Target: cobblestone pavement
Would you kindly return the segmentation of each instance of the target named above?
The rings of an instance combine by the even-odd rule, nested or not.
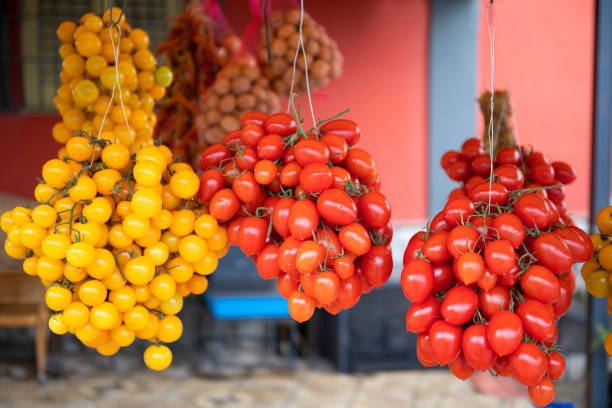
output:
[[[470,382],[462,382],[453,378],[447,370],[403,371],[348,375],[335,373],[324,367],[308,367],[300,362],[294,371],[283,368],[253,369],[247,374],[219,379],[194,374],[194,370],[183,363],[160,373],[150,372],[143,367],[133,368],[102,366],[76,374],[66,374],[41,384],[31,378],[19,379],[4,373],[0,377],[0,407],[13,408],[62,408],[141,407],[188,408],[192,407],[213,408],[258,408],[262,407],[281,408],[380,408],[404,407],[409,408],[481,408],[527,408],[531,406],[522,398],[501,398],[479,394]]]

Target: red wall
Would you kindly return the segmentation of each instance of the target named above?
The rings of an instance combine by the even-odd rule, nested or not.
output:
[[[533,145],[535,149],[545,152],[551,160],[564,160],[574,165],[578,173],[578,180],[567,188],[567,202],[569,211],[577,215],[586,213],[589,205],[590,159],[595,14],[595,0],[497,0],[496,5],[497,11],[495,41],[495,88],[508,88],[515,108],[520,143]],[[479,42],[479,93],[490,88],[490,66],[489,39],[486,21],[488,1],[483,0],[482,7]],[[479,131],[483,128],[482,114],[478,114]]]

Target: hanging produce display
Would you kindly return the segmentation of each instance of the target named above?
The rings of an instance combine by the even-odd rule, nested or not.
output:
[[[166,62],[176,76],[168,91],[167,96],[160,101],[157,111],[159,120],[155,130],[162,142],[170,147],[174,154],[189,162],[198,157],[205,145],[198,143],[199,130],[196,118],[200,96],[205,94],[213,82],[217,74],[230,58],[240,47],[240,38],[227,34],[219,35],[223,25],[212,16],[217,9],[212,6],[207,7],[200,1],[192,1],[175,20],[175,24],[170,28],[166,41],[158,46],[156,53],[164,55]]]
[[[390,205],[385,196],[379,192],[380,182],[373,159],[368,152],[356,146],[360,137],[359,127],[351,120],[334,118],[318,122],[316,127],[305,130],[294,107],[293,116],[283,113],[268,115],[262,112],[248,112],[241,117],[240,129],[227,133],[221,143],[214,144],[204,151],[200,160],[200,198],[215,219],[227,226],[230,244],[237,245],[256,263],[259,274],[265,279],[277,279],[279,291],[289,302],[289,312],[296,321],[303,322],[311,318],[316,307],[322,307],[334,314],[354,306],[362,295],[387,282],[392,270]]]
[[[139,136],[134,116],[142,109],[129,109],[130,92],[123,95],[125,106],[105,95],[89,98],[90,104],[82,106],[83,111],[90,112],[90,106],[104,103],[110,115],[91,121],[96,133],[87,133],[83,124],[71,127],[57,158],[49,160],[42,166],[42,178],[33,192],[38,203],[32,210],[19,206],[0,216],[0,227],[8,234],[3,248],[12,258],[23,259],[24,273],[39,277],[46,287],[45,302],[54,313],[49,320],[49,329],[56,334],[73,333],[84,345],[94,348],[103,355],[112,355],[138,338],[149,340],[152,344],[144,351],[144,362],[153,370],[163,370],[171,363],[172,353],[165,343],[175,342],[182,335],[183,325],[177,314],[181,309],[185,295],[204,293],[208,285],[207,276],[216,269],[218,260],[228,249],[226,230],[200,206],[198,199],[199,178],[190,165],[176,161],[168,147],[154,145],[148,133],[146,138]],[[123,51],[137,49],[132,59],[142,71],[135,76],[138,89],[143,90],[141,78],[149,78],[150,91],[161,96],[172,75],[154,73],[155,59],[146,49],[148,37],[145,31],[130,30],[120,9],[112,8],[112,18],[130,35],[120,40],[119,29],[112,45],[103,40],[105,31],[115,33],[116,24],[111,25],[109,9],[102,18],[90,13],[84,16],[80,27],[67,21],[61,24],[58,32],[64,50],[75,39],[77,54],[73,52],[64,58],[88,56],[86,64],[97,55],[90,49],[95,37],[100,44],[115,46],[110,52],[118,54],[119,64],[104,68],[98,80],[111,94],[122,95],[120,84],[128,87],[129,77],[114,74],[121,68]],[[84,81],[93,83],[91,90],[99,89],[92,80],[75,77],[73,95],[79,95],[75,102],[82,99],[79,86]],[[154,76],[164,78],[160,85],[154,85]],[[111,79],[104,79],[107,68],[112,70]],[[131,141],[132,127],[136,128],[136,139]],[[139,63],[141,59],[147,61],[146,69]]]
[[[225,134],[240,128],[240,117],[247,112],[255,110],[267,113],[271,113],[278,110],[278,97],[272,90],[267,79],[263,77],[254,57],[248,54],[244,54],[229,61],[217,75],[214,82],[201,99],[200,110],[196,122],[203,141],[207,144],[212,144],[220,142]]]
[[[602,298],[607,297],[607,306],[608,314],[612,316],[612,283],[610,279],[610,274],[612,271],[612,206],[608,206],[601,209],[596,216],[596,222],[599,232],[591,235],[591,241],[594,247],[594,251],[593,258],[584,263],[581,269],[581,273],[582,277],[585,282],[587,291],[593,296]],[[612,356],[612,333],[608,333],[604,341],[605,351]]]
[[[308,67],[310,91],[314,91],[340,76],[342,72],[343,59],[335,41],[328,36],[324,27],[313,20],[309,14],[304,13],[302,26],[304,47],[307,51],[306,62],[302,48],[298,49],[298,44],[300,36],[300,9],[291,9],[286,11],[276,10],[270,13],[268,30],[270,45],[270,57],[268,51],[268,44],[265,27],[261,27],[260,60],[265,76],[269,79],[274,90],[281,95],[289,94],[291,87],[296,51],[298,51],[295,76],[294,91],[302,94],[306,92],[305,61]]]
[[[566,213],[564,185],[574,181],[577,173],[569,164],[559,161],[551,163],[545,154],[522,147],[493,145],[494,156],[485,151],[481,140],[475,138],[464,141],[460,151],[449,151],[442,156],[441,165],[451,179],[463,183],[460,187],[452,191],[444,208],[429,223],[427,229],[414,235],[406,248],[401,283],[405,295],[412,303],[406,314],[407,330],[418,334],[416,355],[424,366],[448,365],[455,376],[465,380],[476,370],[493,370],[497,375],[512,376],[521,383],[528,386],[531,399],[538,406],[547,405],[554,397],[554,381],[563,374],[565,361],[557,346],[557,322],[569,309],[575,284],[573,264],[591,259],[593,247],[588,235],[574,225]],[[490,99],[490,93],[482,99]]]
[[[154,101],[163,97],[172,80],[172,72],[167,66],[157,67],[157,61],[149,49],[150,39],[145,30],[130,27],[123,14],[117,26],[112,26],[108,9],[102,17],[90,12],[83,15],[78,25],[71,21],[61,22],[56,34],[62,43],[59,52],[63,62],[60,74],[61,85],[54,100],[54,105],[62,117],[62,121],[54,125],[52,133],[55,140],[63,144],[67,143],[75,133],[85,132],[90,135],[112,130],[115,136],[123,145],[133,149],[151,141],[157,117],[153,111]],[[118,19],[121,10],[114,7],[113,18]],[[114,86],[117,81],[121,86],[121,92]],[[117,28],[121,27],[121,39]]]

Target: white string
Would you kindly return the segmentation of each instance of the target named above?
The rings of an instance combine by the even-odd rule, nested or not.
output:
[[[490,158],[489,196],[488,199],[488,207],[489,209],[491,204],[492,184],[494,166],[493,168],[494,152],[494,130],[493,128],[494,120],[494,55],[495,48],[494,47],[494,43],[496,20],[496,11],[494,1],[492,0],[488,3],[487,24],[490,46],[490,83],[491,87],[490,110],[490,115],[488,129],[489,152]],[[492,16],[492,25],[491,22],[491,14]]]
[[[307,91],[307,96],[312,117],[313,125],[316,131],[317,122],[316,122],[311,96],[309,82],[308,70],[308,66],[304,43],[303,40],[303,30],[302,32],[304,13],[304,1],[300,0],[300,15],[299,34],[299,38],[294,59],[293,66],[293,70],[291,83],[289,97],[290,95],[290,100],[288,103],[287,112],[289,112],[291,107],[291,96],[293,95],[293,91],[295,82],[297,59],[299,54],[300,46],[304,57],[305,79]]]

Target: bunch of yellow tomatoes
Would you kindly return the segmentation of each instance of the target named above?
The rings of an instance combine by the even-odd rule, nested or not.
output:
[[[150,38],[144,30],[130,27],[120,8],[107,9],[102,17],[90,12],[82,16],[78,25],[70,20],[59,24],[57,35],[62,44],[59,50],[63,65],[60,75],[61,84],[54,100],[54,105],[62,117],[62,121],[55,125],[52,132],[54,139],[60,143],[66,143],[74,133],[83,131],[89,134],[110,131],[123,144],[133,149],[152,139],[157,117],[153,111],[154,101],[163,97],[172,80],[172,71],[167,67],[157,67],[157,61],[149,48]]]
[[[608,206],[601,209],[596,216],[596,223],[600,233],[591,234],[591,240],[595,249],[593,258],[583,264],[581,271],[582,276],[585,282],[587,291],[593,296],[598,297],[607,297],[607,308],[608,312],[612,317],[612,214],[612,206]],[[612,333],[607,335],[604,344],[608,355],[612,356]]]
[[[227,231],[202,207],[197,197],[200,184],[199,178],[190,165],[176,161],[168,147],[154,144],[149,135],[141,136],[132,116],[125,128],[111,117],[91,125],[98,131],[90,131],[82,124],[72,123],[57,157],[47,161],[42,168],[42,178],[33,192],[38,203],[33,209],[19,206],[0,215],[0,227],[8,234],[3,248],[12,258],[23,259],[24,273],[39,277],[46,288],[45,302],[54,313],[49,320],[49,329],[56,334],[73,333],[84,344],[104,355],[112,355],[138,338],[153,342],[144,352],[144,362],[152,370],[164,370],[172,361],[172,352],[165,344],[178,340],[184,327],[177,313],[182,309],[184,296],[203,293],[208,287],[207,276],[216,270],[219,259],[228,251]],[[108,60],[104,51],[107,42],[101,30],[109,21],[108,10],[102,19],[92,14],[85,15],[79,28],[69,31],[70,24],[62,23],[58,32],[64,42],[62,49],[70,48],[74,37],[77,51],[66,54],[65,58],[87,56],[86,67],[90,66],[90,59],[102,53],[105,57],[104,67],[95,80],[108,89],[117,89],[117,78],[112,77],[116,84],[107,83],[104,74]],[[117,50],[136,51],[132,57],[135,65],[143,70],[134,77],[142,97],[147,89],[149,98],[159,84],[143,88],[140,79],[142,73],[153,75],[154,61],[144,67],[139,53],[147,48],[148,38],[143,31],[130,30],[123,20],[128,37],[114,43]],[[79,83],[92,80],[76,76],[70,109],[97,117],[96,109],[82,104]],[[132,125],[136,130],[136,144],[122,135],[123,130],[130,133]],[[153,116],[137,107],[131,112],[145,112],[148,124]],[[59,126],[66,126],[66,114],[63,121],[54,128],[54,137]],[[117,20],[122,10],[115,9],[112,17]],[[90,44],[96,37],[102,48]],[[131,46],[123,47],[124,41],[131,38]],[[123,59],[135,71],[132,61]],[[126,76],[123,80],[128,84],[132,81]],[[67,76],[65,63],[62,78]],[[104,97],[95,91],[96,99]],[[107,128],[107,122],[116,124]]]

